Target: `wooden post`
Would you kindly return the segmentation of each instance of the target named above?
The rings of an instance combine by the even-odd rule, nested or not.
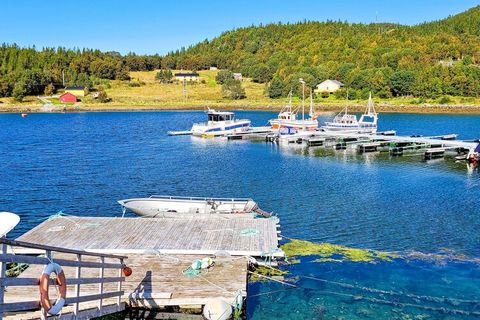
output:
[[[45,310],[41,305],[41,320],[43,320],[47,319],[47,310]],[[52,251],[48,249],[47,249],[45,253],[45,255],[51,262],[52,260]]]
[[[77,298],[80,297],[80,281],[78,281],[78,282],[75,286],[75,295]],[[81,268],[80,263],[76,268],[76,279],[80,279],[81,275]],[[74,313],[75,317],[77,317],[79,312],[79,302],[76,302],[75,305],[74,309]],[[81,254],[77,254],[77,261],[80,262],[81,262],[82,257]]]
[[[3,284],[4,283],[0,284],[0,306],[1,304],[2,308],[0,311],[0,319],[3,319],[3,314],[4,294],[4,292],[5,288]],[[6,278],[6,263],[2,262],[0,262],[0,279],[2,279],[2,280]],[[5,243],[1,243],[0,248],[0,255],[5,255],[7,252],[7,246]]]
[[[104,274],[104,267],[101,267],[99,276],[101,280],[101,281],[99,284],[99,294],[101,295],[103,294],[104,282],[103,284]],[[101,311],[103,302],[103,298],[101,297],[98,302],[98,308],[99,314]],[[105,259],[104,257],[100,257],[102,265],[105,261]]]
[[[122,295],[119,295],[117,299],[117,307],[119,311],[120,309],[122,297]],[[122,281],[120,278],[120,281],[118,283],[118,290],[116,291],[121,291],[122,289]],[[123,276],[123,272],[122,271],[123,267],[121,267],[118,273],[119,277],[121,277]],[[123,265],[124,261],[122,257],[120,260],[120,264]]]

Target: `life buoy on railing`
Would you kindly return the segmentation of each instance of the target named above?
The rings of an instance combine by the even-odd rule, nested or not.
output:
[[[47,313],[51,315],[55,315],[59,314],[65,303],[67,286],[66,288],[66,278],[64,273],[60,265],[56,263],[52,262],[45,266],[39,281],[40,299],[40,303],[42,307]],[[50,276],[52,272],[56,274],[56,283],[58,287],[58,292],[59,296],[53,306],[51,304],[48,291],[49,285]]]

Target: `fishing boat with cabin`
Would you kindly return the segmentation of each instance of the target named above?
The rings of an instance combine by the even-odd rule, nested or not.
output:
[[[269,120],[269,122],[273,130],[274,129],[279,130],[280,133],[285,134],[291,134],[304,131],[313,131],[317,130],[318,126],[318,122],[314,111],[312,93],[310,99],[310,105],[309,118],[305,120],[304,103],[304,98],[302,104],[303,108],[302,113],[302,119],[297,119],[298,109],[293,110],[292,105],[292,91],[289,94],[289,101],[287,105],[280,111],[277,118]]]
[[[235,115],[233,112],[221,111],[217,111],[213,109],[208,109],[207,113],[208,121],[203,123],[196,123],[192,126],[191,130],[191,134],[195,136],[223,136],[229,134],[233,134],[247,131],[250,127],[251,121],[247,119],[235,119]]]
[[[329,132],[357,133],[364,133],[373,134],[377,132],[378,116],[377,112],[375,110],[373,101],[370,93],[365,113],[361,115],[360,119],[358,121],[356,115],[348,113],[348,105],[330,122],[325,122],[325,126],[321,126],[322,131]]]

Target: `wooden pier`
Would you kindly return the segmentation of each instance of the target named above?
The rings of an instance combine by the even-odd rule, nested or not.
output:
[[[248,214],[213,214],[208,216],[182,218],[121,218],[60,216],[47,220],[17,239],[23,243],[34,243],[34,246],[10,247],[0,260],[5,265],[13,256],[24,256],[27,262],[31,259],[41,259],[35,262],[46,262],[44,245],[64,248],[54,253],[50,252],[51,259],[62,265],[67,278],[67,300],[76,295],[95,297],[99,290],[98,282],[102,283],[102,291],[120,293],[120,298],[105,296],[102,304],[115,306],[115,310],[122,310],[124,305],[170,311],[179,311],[183,308],[192,308],[198,312],[210,299],[220,299],[232,304],[239,296],[245,298],[247,294],[247,275],[249,266],[255,259],[283,257],[283,252],[278,249],[278,218],[258,218]],[[7,314],[14,309],[4,309],[5,303],[11,305],[19,300],[29,301],[29,308],[34,307],[39,298],[38,289],[33,283],[41,274],[44,263],[30,265],[16,280],[29,279],[31,286],[12,286],[5,290],[4,301],[0,301],[0,312],[4,310],[6,319],[18,319],[19,313]],[[102,255],[117,257],[133,270],[132,276],[119,278],[118,269],[102,268],[101,279],[122,280],[120,291],[118,284],[100,280],[96,282],[76,280],[80,277],[88,279],[100,278],[98,269],[89,268],[86,264],[91,263],[98,267],[103,260]],[[215,263],[212,267],[194,273],[189,268],[194,260],[211,257]],[[102,314],[97,301],[80,303],[80,310],[89,316]],[[68,250],[95,254],[81,259],[85,268],[62,262],[78,258]],[[21,318],[32,319],[41,317],[42,313],[38,307],[23,314]],[[64,308],[64,313],[73,312],[75,308],[71,304]],[[75,283],[82,283],[77,288]],[[50,295],[56,296],[53,290]]]

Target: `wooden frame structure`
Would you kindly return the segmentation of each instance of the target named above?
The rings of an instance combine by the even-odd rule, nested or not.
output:
[[[19,278],[7,276],[7,263],[22,263],[42,265],[50,263],[52,260],[64,267],[74,267],[76,271],[76,277],[67,279],[67,285],[74,285],[74,293],[67,292],[66,305],[73,305],[73,318],[81,318],[80,303],[89,302],[96,302],[97,308],[93,311],[94,316],[100,316],[105,314],[112,313],[112,306],[104,308],[104,299],[112,298],[116,298],[116,305],[113,309],[113,312],[120,311],[124,309],[122,285],[125,279],[122,272],[125,256],[107,254],[68,249],[20,241],[8,240],[5,238],[0,238],[0,319],[3,319],[7,313],[13,313],[25,311],[40,310],[40,304],[38,300],[21,301],[18,296],[18,301],[10,302],[5,302],[5,293],[7,287],[38,287],[39,282],[39,278]],[[98,294],[81,295],[80,290],[81,285],[86,284],[98,284]],[[22,248],[40,250],[44,252],[44,256],[21,254],[12,254],[14,248]],[[82,278],[82,268],[98,270],[98,277]],[[104,283],[117,283],[116,291],[105,292],[104,287]],[[74,255],[75,259],[54,259],[54,253]],[[106,269],[118,270],[118,276],[114,277],[105,277],[104,273]],[[87,261],[83,259],[85,257],[100,259],[100,262]],[[46,319],[47,315],[45,310],[42,310],[42,319]],[[49,284],[54,285],[55,281],[51,279]],[[105,259],[113,260],[115,262],[105,262]]]

